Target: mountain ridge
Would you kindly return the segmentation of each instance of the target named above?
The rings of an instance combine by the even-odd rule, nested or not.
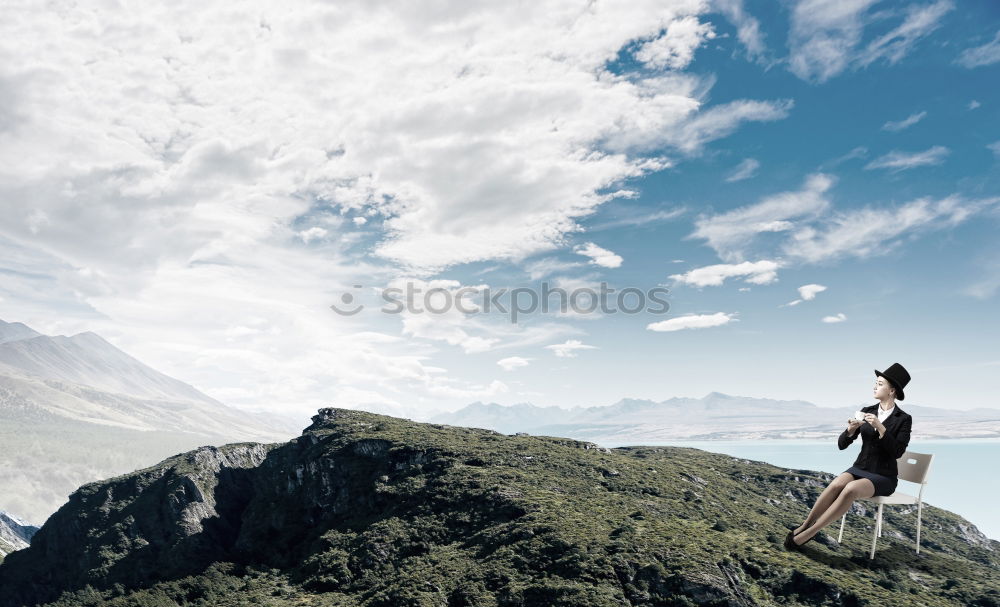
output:
[[[788,524],[802,517],[833,475],[772,465],[683,447],[601,447],[593,443],[554,436],[508,436],[489,430],[416,422],[349,409],[321,408],[299,437],[280,445],[245,443],[195,449],[133,473],[81,486],[36,534],[29,548],[12,553],[0,567],[0,607],[44,604],[50,607],[147,605],[248,604],[385,607],[401,605],[600,607],[614,605],[761,605],[781,600],[809,604],[951,605],[986,604],[1000,595],[994,572],[1000,564],[1000,543],[983,537],[963,518],[925,503],[921,555],[914,554],[915,515],[906,508],[887,508],[884,534],[873,562],[867,558],[871,527],[857,522],[874,514],[856,502],[841,545],[824,532],[800,553],[788,553],[780,545]]]

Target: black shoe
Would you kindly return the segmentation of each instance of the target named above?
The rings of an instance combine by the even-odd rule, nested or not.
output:
[[[793,529],[790,529],[784,540],[784,547],[788,550],[792,551],[793,550],[797,550],[799,546],[796,546],[792,540],[794,536]]]
[[[799,551],[805,543],[807,543],[816,537],[816,535],[811,537],[801,544],[796,544],[792,539],[796,536],[790,531],[785,539],[784,545],[786,549],[795,551]]]

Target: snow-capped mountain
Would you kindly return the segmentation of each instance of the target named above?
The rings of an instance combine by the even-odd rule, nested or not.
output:
[[[38,529],[38,527],[30,524],[7,512],[0,510],[0,561],[9,553],[25,548],[29,545],[31,538]]]

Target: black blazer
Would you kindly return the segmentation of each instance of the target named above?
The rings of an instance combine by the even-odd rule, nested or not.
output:
[[[886,429],[884,436],[880,439],[878,432],[871,424],[864,422],[853,436],[849,436],[846,428],[838,437],[838,446],[840,450],[846,449],[860,434],[862,438],[862,449],[853,465],[865,470],[886,476],[894,477],[898,476],[897,461],[906,450],[910,440],[912,417],[907,413],[901,410],[897,402],[893,412],[882,422]],[[880,404],[876,404],[862,408],[863,412],[877,414]]]

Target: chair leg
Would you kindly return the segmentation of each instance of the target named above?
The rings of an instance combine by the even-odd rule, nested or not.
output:
[[[916,553],[919,554],[920,552],[920,542],[921,524],[922,502],[918,502],[918,517],[916,537]]]
[[[845,524],[846,520],[846,513],[845,513],[842,518],[840,529],[837,540],[838,544],[842,542],[842,537]],[[918,534],[919,532],[919,525],[918,527]]]
[[[875,549],[878,538],[880,534],[880,527],[882,514],[883,504],[879,504],[879,508],[876,516],[875,527],[873,531],[873,536],[871,549],[869,558],[872,559],[874,558]]]

